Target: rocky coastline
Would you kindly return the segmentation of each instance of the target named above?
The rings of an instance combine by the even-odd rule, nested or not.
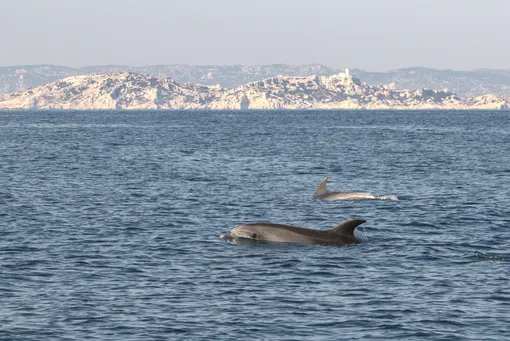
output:
[[[68,77],[23,91],[0,95],[0,109],[62,109],[87,110],[229,110],[344,109],[379,110],[385,109],[414,110],[434,109],[441,110],[508,110],[510,106],[510,99],[502,95],[492,94],[474,97],[461,97],[448,89],[438,90],[429,89],[407,90],[398,89],[394,83],[383,85],[370,85],[351,75],[347,72],[341,72],[328,76],[278,76],[248,83],[234,88],[188,83],[178,83],[167,77],[158,77],[130,72],[95,74]]]

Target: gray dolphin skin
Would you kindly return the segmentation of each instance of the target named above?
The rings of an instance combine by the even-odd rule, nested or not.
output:
[[[328,177],[325,177],[321,182],[315,193],[312,198],[314,200],[350,200],[373,199],[377,199],[375,196],[369,193],[361,192],[331,192],[327,190],[326,184],[328,180]]]
[[[364,219],[350,219],[342,222],[328,230],[317,230],[286,225],[266,223],[251,223],[239,225],[230,232],[220,235],[220,238],[226,238],[235,242],[236,239],[246,239],[269,242],[307,244],[315,244],[327,246],[341,246],[355,244],[360,242],[353,233],[356,227],[366,222]]]

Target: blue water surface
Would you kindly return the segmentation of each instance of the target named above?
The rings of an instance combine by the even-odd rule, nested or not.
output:
[[[144,112],[0,111],[0,340],[414,340],[504,340],[510,336],[510,112],[360,111]],[[356,232],[363,243],[344,247],[258,243],[232,244],[218,237],[241,223],[263,221],[324,229],[356,216],[368,220]],[[329,176],[329,190],[366,191],[378,195],[396,195],[400,200],[336,201],[311,201],[312,196],[324,176]],[[503,256],[503,260],[476,258],[475,252]]]

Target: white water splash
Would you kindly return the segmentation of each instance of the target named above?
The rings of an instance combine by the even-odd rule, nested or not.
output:
[[[397,196],[391,195],[381,195],[379,196],[375,196],[375,199],[378,200],[392,200],[397,201],[399,200]]]

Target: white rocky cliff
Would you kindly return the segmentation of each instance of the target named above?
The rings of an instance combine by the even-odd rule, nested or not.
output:
[[[488,95],[471,98],[462,98],[447,90],[398,90],[395,84],[383,85],[369,85],[343,72],[330,76],[314,76],[302,77],[278,76],[246,84],[233,89],[193,84],[179,84],[168,78],[162,78],[126,72],[122,73],[95,74],[84,76],[75,76],[66,78],[24,91],[0,96],[0,109],[75,109],[79,110],[96,109],[267,109],[509,109],[510,99],[500,95]]]

